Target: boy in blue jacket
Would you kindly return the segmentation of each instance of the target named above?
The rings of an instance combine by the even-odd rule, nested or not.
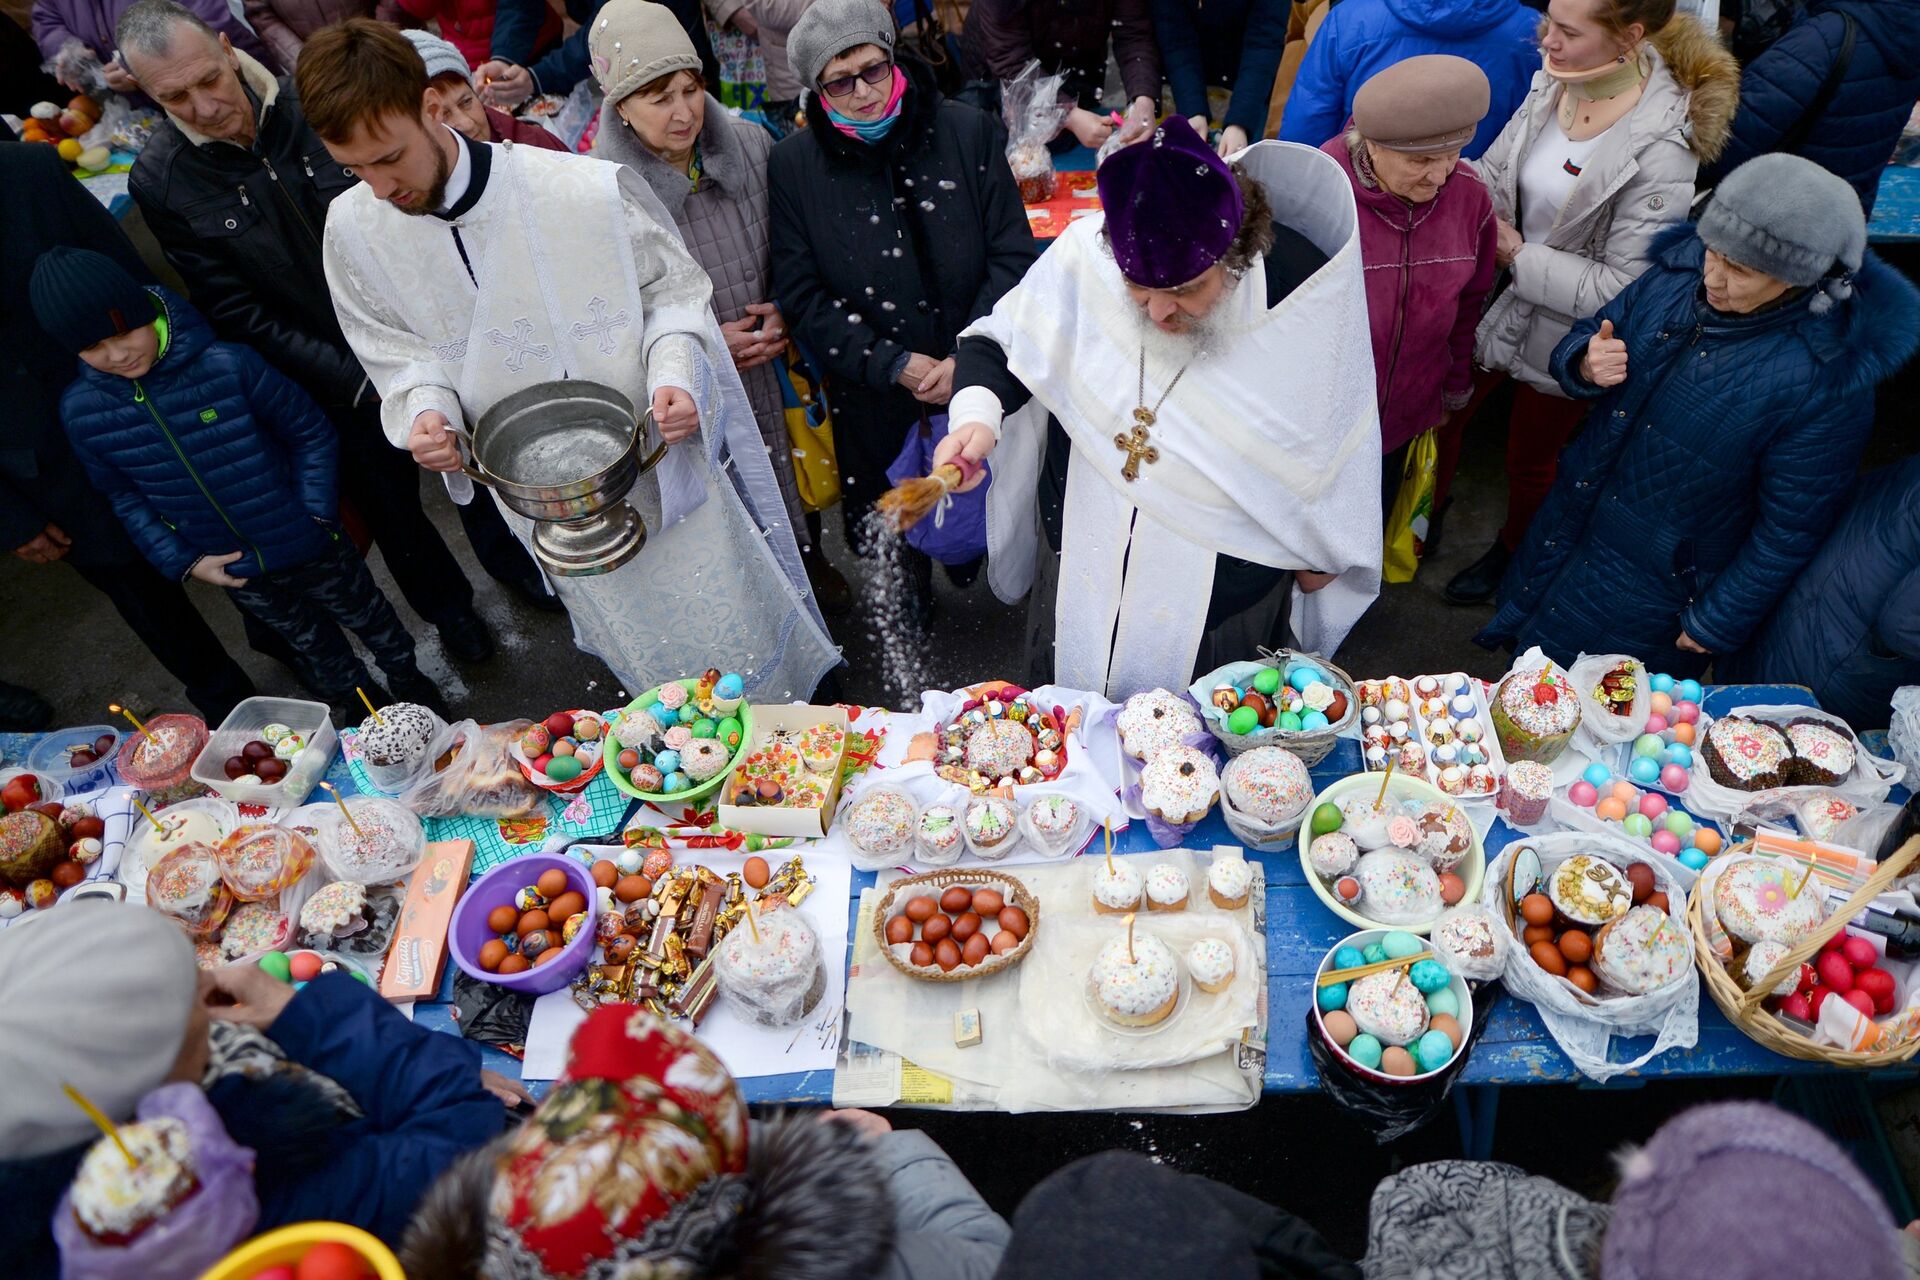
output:
[[[165,289],[143,287],[113,260],[93,251],[59,247],[48,252],[35,267],[29,295],[43,330],[79,356],[83,367],[61,399],[61,421],[91,482],[108,498],[140,551],[163,573],[181,581],[189,577],[226,589],[238,605],[286,638],[306,683],[328,701],[336,719],[358,720],[356,686],[387,700],[339,629],[352,628],[376,658],[396,698],[440,707],[438,690],[418,669],[414,643],[338,522],[337,439],[331,423],[307,394],[248,347],[217,341],[202,316]]]

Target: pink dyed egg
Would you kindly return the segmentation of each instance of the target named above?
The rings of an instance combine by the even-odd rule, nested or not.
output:
[[[1664,797],[1656,793],[1649,792],[1642,795],[1638,805],[1638,811],[1650,820],[1658,819],[1666,812],[1668,805]]]
[[[1663,828],[1654,832],[1650,838],[1651,845],[1657,851],[1670,856],[1677,855],[1681,847],[1679,837]]]
[[[1687,770],[1680,765],[1670,764],[1662,768],[1660,776],[1660,784],[1666,790],[1677,794],[1685,791],[1690,781],[1690,776]]]
[[[1675,703],[1672,709],[1671,719],[1672,723],[1681,723],[1692,724],[1697,722],[1700,712],[1697,704],[1683,701]]]
[[[1573,783],[1569,789],[1568,796],[1572,803],[1583,808],[1591,808],[1598,800],[1598,793],[1596,788],[1590,783],[1582,779]]]
[[[1667,716],[1656,712],[1648,717],[1644,729],[1644,733],[1658,734],[1666,730],[1669,726],[1669,721]]]

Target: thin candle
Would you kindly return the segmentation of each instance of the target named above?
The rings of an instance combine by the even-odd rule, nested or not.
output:
[[[1128,913],[1125,919],[1127,930],[1127,940],[1128,960],[1130,965],[1138,963],[1134,953],[1134,935],[1135,913]]]
[[[748,898],[745,915],[754,941],[756,945],[761,944],[761,937],[758,931],[755,919],[755,898]]]
[[[129,710],[117,704],[110,704],[109,710],[125,717],[147,739],[150,744],[155,743],[153,736],[144,724]]]
[[[379,711],[373,704],[363,688],[356,686],[356,692],[378,725],[384,726],[385,722],[384,718]]]
[[[1112,837],[1111,818],[1105,821],[1105,857],[1109,876],[1116,876],[1117,872],[1112,857]]]
[[[318,784],[333,796],[345,819],[352,828],[356,835],[364,838],[366,832],[358,826],[340,793],[332,784],[323,781]]]
[[[1373,807],[1376,812],[1382,808],[1388,785],[1393,774],[1397,760],[1397,756],[1389,756],[1386,769],[1384,773],[1380,789]]]
[[[113,1122],[93,1103],[70,1084],[63,1084],[62,1089],[72,1102],[113,1141],[127,1161],[130,1168],[137,1168],[139,1163],[125,1143]]]
[[[152,825],[157,832],[164,836],[166,832],[165,828],[138,798],[133,798],[132,803],[135,807]]]

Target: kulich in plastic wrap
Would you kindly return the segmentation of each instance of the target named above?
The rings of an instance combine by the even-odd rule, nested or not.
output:
[[[798,910],[781,904],[754,907],[754,924],[741,923],[730,931],[714,955],[715,974],[721,993],[735,1004],[737,1012],[749,1022],[768,1027],[794,1026],[815,1010],[825,993],[826,975],[819,939],[809,920]]]
[[[210,937],[220,929],[233,905],[233,898],[223,879],[217,853],[210,845],[194,842],[174,849],[149,870],[146,885],[148,906],[175,917],[196,937]]]
[[[242,902],[256,902],[275,897],[302,878],[314,863],[316,852],[312,845],[296,831],[268,823],[253,823],[239,827],[221,841],[216,850],[223,880],[236,899]]]
[[[341,816],[324,826],[321,833],[322,859],[327,870],[336,880],[348,880],[370,885],[392,883],[411,873],[425,857],[427,839],[422,824],[412,811],[398,802],[370,797],[353,797],[344,801],[352,822]]]
[[[146,722],[146,733],[133,732],[123,739],[115,764],[123,781],[149,794],[151,806],[170,803],[204,793],[206,788],[190,776],[193,764],[209,740],[206,722],[195,716],[169,713],[153,717]]]

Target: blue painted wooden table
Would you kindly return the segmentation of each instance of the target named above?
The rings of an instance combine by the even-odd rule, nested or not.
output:
[[[1869,238],[1873,244],[1894,244],[1920,242],[1920,168],[1894,164],[1884,171],[1878,190],[1873,216],[1869,224]]]

